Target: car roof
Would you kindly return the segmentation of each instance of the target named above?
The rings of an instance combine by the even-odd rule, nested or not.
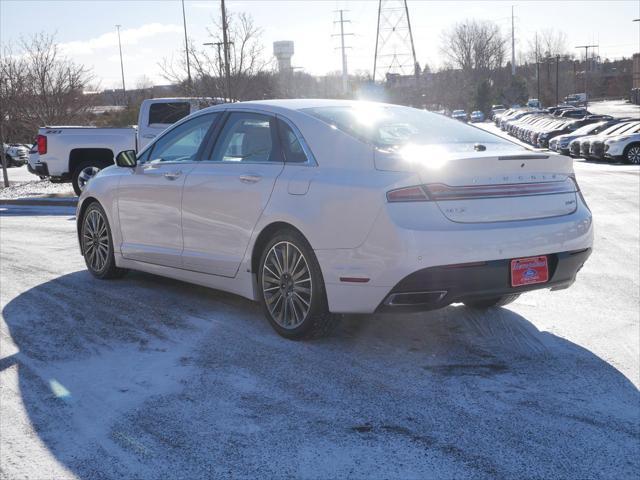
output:
[[[388,106],[398,106],[379,102],[351,100],[325,99],[276,99],[272,100],[264,100],[240,102],[225,105],[227,106],[241,107],[243,106],[269,106],[283,108],[293,110],[299,110],[308,108],[325,107],[349,107],[358,106],[364,104],[372,104]]]

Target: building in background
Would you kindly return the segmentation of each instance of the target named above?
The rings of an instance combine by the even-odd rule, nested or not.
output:
[[[278,64],[278,69],[281,74],[290,74],[292,71],[291,59],[294,53],[294,41],[277,41],[273,43],[273,53],[277,60]]]

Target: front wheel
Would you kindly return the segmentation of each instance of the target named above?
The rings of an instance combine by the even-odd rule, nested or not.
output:
[[[296,231],[284,230],[274,236],[265,246],[260,260],[258,278],[261,301],[266,316],[271,325],[281,336],[291,339],[297,339],[305,337],[327,335],[337,323],[337,315],[331,314],[328,310],[324,283],[319,264],[312,250],[304,238]]]
[[[624,157],[625,163],[635,165],[640,165],[640,144],[633,144],[628,147]]]
[[[464,303],[467,307],[475,309],[487,309],[493,307],[497,307],[504,306],[513,302],[521,295],[519,294],[511,294],[498,297],[480,300],[475,300],[465,301]]]
[[[113,244],[112,237],[106,214],[101,206],[97,202],[93,202],[86,210],[83,217],[81,227],[81,246],[86,265],[90,273],[97,278],[104,279],[117,278],[126,273],[126,270],[117,267],[115,263]]]

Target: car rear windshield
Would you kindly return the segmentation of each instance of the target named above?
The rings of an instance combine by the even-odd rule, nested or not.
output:
[[[305,112],[363,141],[384,149],[398,147],[408,144],[493,144],[514,147],[514,144],[482,130],[431,112],[408,107],[370,104],[364,103],[360,106],[317,107],[304,109]]]
[[[169,103],[155,103],[150,106],[149,115],[149,124],[165,124],[170,125],[187,116],[190,112],[190,104],[187,102],[171,102]]]

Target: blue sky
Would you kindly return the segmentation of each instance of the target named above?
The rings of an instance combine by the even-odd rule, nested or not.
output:
[[[69,0],[61,1],[0,0],[0,43],[16,42],[19,37],[42,31],[53,33],[69,57],[92,68],[103,89],[118,86],[120,77],[118,50],[114,24],[121,24],[126,82],[133,87],[144,75],[154,83],[165,83],[157,63],[178,53],[183,46],[182,13],[180,0],[112,1]],[[600,56],[615,57],[628,56],[640,50],[640,22],[632,23],[632,19],[640,17],[640,1],[482,1],[434,2],[410,0],[409,5],[418,61],[435,67],[441,62],[440,39],[444,29],[465,18],[493,20],[503,28],[505,33],[510,32],[511,5],[515,5],[517,52],[524,52],[535,32],[550,28],[564,31],[569,47],[589,43],[600,44]],[[273,40],[294,40],[296,52],[292,63],[313,74],[320,74],[341,69],[338,38],[330,36],[338,31],[335,9],[341,8],[349,10],[344,16],[353,22],[347,27],[356,35],[348,38],[349,71],[372,70],[377,10],[377,1],[333,0],[276,1],[272,0],[226,0],[229,11],[250,13],[262,32],[266,56],[271,56]],[[201,1],[185,0],[189,35],[197,43],[209,41],[205,27],[212,25],[212,15],[219,15],[219,2],[215,0]]]

